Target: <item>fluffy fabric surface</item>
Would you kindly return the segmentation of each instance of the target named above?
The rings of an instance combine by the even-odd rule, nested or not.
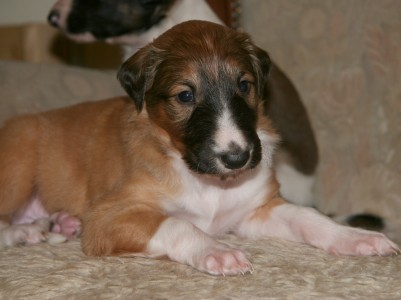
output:
[[[401,256],[385,257],[336,257],[305,245],[292,243],[275,239],[268,239],[255,241],[241,240],[232,236],[227,236],[222,239],[229,244],[237,246],[246,251],[253,263],[254,272],[243,276],[229,277],[215,277],[198,272],[190,267],[165,260],[138,258],[120,258],[116,257],[100,258],[87,257],[81,252],[79,241],[75,241],[56,245],[43,244],[34,246],[10,248],[0,251],[0,299],[265,299],[269,298],[284,299],[401,299],[401,286],[398,281],[401,270]]]

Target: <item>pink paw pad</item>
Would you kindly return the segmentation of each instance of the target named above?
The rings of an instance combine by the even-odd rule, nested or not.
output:
[[[200,269],[210,274],[215,275],[220,275],[227,276],[241,274],[252,273],[253,269],[251,264],[246,257],[244,253],[238,250],[234,249],[214,249],[211,253],[207,254],[204,258],[200,260]]]
[[[78,237],[81,231],[81,223],[79,219],[68,214],[68,213],[64,212],[60,212],[52,215],[51,218],[53,225],[50,232],[59,233],[67,237],[68,240]]]

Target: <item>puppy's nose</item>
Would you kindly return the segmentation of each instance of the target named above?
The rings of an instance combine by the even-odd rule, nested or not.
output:
[[[250,157],[250,151],[246,150],[245,151],[241,150],[235,150],[233,151],[229,151],[222,154],[221,154],[220,158],[226,168],[231,169],[238,169],[244,166],[248,161]]]
[[[51,10],[48,16],[48,23],[52,26],[57,28],[59,27],[60,13],[56,10]]]

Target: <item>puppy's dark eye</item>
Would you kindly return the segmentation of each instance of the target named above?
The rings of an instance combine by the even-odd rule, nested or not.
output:
[[[180,92],[177,96],[178,100],[183,103],[192,103],[194,100],[194,96],[192,92],[190,91],[182,91],[184,92]]]
[[[239,90],[240,92],[245,94],[249,92],[250,88],[250,82],[243,80],[239,82]]]

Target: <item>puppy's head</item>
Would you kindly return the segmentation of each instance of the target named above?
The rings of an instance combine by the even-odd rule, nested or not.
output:
[[[48,16],[48,20],[51,25],[60,29],[66,33],[71,38],[80,41],[86,41],[103,40],[111,37],[115,37],[148,29],[159,21],[165,14],[167,9],[175,0],[58,0],[51,9]]]
[[[257,131],[263,117],[262,110],[266,83],[270,66],[268,54],[255,46],[246,34],[236,32],[226,27],[205,21],[188,21],[174,27],[135,54],[123,64],[118,74],[121,84],[134,101],[139,112],[145,106],[150,119],[168,133],[175,146],[179,150],[190,169],[202,174],[207,174],[225,178],[234,177],[245,170],[253,168],[261,161],[261,144]]]

